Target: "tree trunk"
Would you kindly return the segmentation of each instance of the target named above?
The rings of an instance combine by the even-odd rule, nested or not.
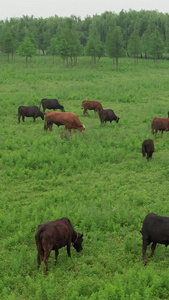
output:
[[[116,71],[118,71],[118,57],[116,57]]]
[[[92,55],[91,60],[91,69],[93,69],[94,57]]]

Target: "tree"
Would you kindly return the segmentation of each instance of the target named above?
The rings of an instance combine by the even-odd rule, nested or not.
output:
[[[95,63],[96,65],[96,57],[98,57],[98,59],[97,63],[98,63],[100,59],[104,54],[105,50],[104,49],[104,45],[100,38],[100,34],[97,28],[98,17],[97,19],[95,16],[95,18],[91,24],[90,27],[90,31],[89,36],[86,47],[86,54],[90,56],[91,56],[91,65],[92,69]]]
[[[28,57],[30,57],[30,58],[36,53],[36,49],[34,45],[29,36],[29,34],[27,34],[24,39],[22,43],[20,45],[18,49],[18,51],[19,55],[26,58],[26,67],[28,62]]]
[[[54,38],[51,38],[50,42],[50,46],[48,48],[48,52],[52,55],[53,59],[53,65],[54,63],[54,59],[55,57],[58,53],[58,42],[57,37],[52,37]]]
[[[131,53],[134,57],[134,59],[135,65],[138,60],[138,56],[140,52],[141,47],[140,49],[141,44],[140,42],[140,38],[138,34],[138,32],[136,29],[131,35],[129,40],[128,47],[129,53]]]
[[[148,27],[145,32],[143,34],[141,38],[141,44],[142,52],[144,53],[144,57],[147,58],[149,58],[150,50],[150,30]]]
[[[162,57],[163,49],[164,51],[164,43],[157,28],[155,28],[154,32],[151,34],[150,39],[150,54],[153,56],[156,66],[157,69],[157,60]]]
[[[116,26],[115,29],[110,28],[107,35],[106,40],[106,47],[108,55],[112,58],[116,58],[116,72],[118,69],[118,58],[124,55],[124,46],[123,48],[124,43],[123,42],[121,30],[119,26]]]
[[[9,59],[10,53],[12,56],[12,62],[13,60],[14,54],[16,50],[17,46],[16,43],[17,45],[15,34],[15,32],[12,26],[11,27],[7,21],[6,21],[1,28],[1,33],[0,40],[1,40],[0,47],[0,51],[1,49],[2,53],[6,53],[8,58],[8,62],[9,64]]]

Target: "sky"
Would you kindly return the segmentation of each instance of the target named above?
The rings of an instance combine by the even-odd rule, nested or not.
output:
[[[106,11],[114,12],[118,14],[122,10],[126,11],[133,10],[139,11],[143,9],[144,10],[156,10],[163,13],[169,13],[169,0],[113,0],[52,0],[0,0],[1,5],[0,14],[0,20],[4,20],[9,19],[12,17],[17,18],[21,18],[22,16],[26,16],[38,18],[46,18],[57,15],[59,17],[69,17],[74,14],[76,17],[80,17],[82,20],[88,16],[92,16],[96,14],[100,15]]]

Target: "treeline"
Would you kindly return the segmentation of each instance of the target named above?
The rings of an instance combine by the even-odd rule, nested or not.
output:
[[[159,59],[162,58],[164,53],[169,53],[169,14],[165,14],[154,11],[148,11],[142,10],[138,12],[133,10],[127,12],[123,10],[118,14],[111,12],[105,12],[100,15],[89,16],[82,20],[78,17],[72,16],[68,18],[64,18],[56,16],[43,19],[25,16],[21,18],[11,18],[4,21],[0,21],[0,49],[1,53],[13,58],[16,53],[27,58],[37,54],[45,55],[49,54],[53,56],[59,55],[66,63],[70,62],[72,66],[77,63],[77,57],[84,55],[91,56],[92,65],[98,62],[101,57],[106,56],[115,58],[117,69],[118,65],[118,57],[125,56],[133,56],[136,62],[139,57]]]

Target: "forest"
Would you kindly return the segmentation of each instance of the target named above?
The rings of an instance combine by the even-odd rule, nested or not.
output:
[[[115,59],[117,70],[118,66],[118,57],[134,57],[135,64],[139,58],[151,58],[155,59],[168,58],[169,48],[169,13],[164,14],[157,11],[144,11],[146,10],[136,11],[132,10],[126,11],[122,10],[119,14],[107,11],[99,15],[88,16],[83,20],[79,17],[73,15],[69,17],[59,17],[56,15],[45,19],[26,16],[19,18],[12,18],[0,21],[0,51],[7,56],[8,61],[13,60],[16,53],[26,58],[26,64],[30,56],[37,55],[52,55],[54,64],[56,56],[61,57],[67,67],[69,63],[71,66],[76,65],[78,56],[87,56],[91,57],[92,67],[98,63],[101,57],[109,57]]]

